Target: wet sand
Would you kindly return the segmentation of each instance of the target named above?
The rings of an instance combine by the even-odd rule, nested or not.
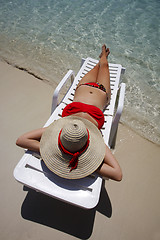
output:
[[[118,183],[110,180],[105,182],[105,188],[102,189],[100,201],[96,209],[88,210],[83,210],[35,192],[29,191],[16,181],[13,176],[13,170],[25,151],[14,144],[18,136],[27,131],[37,128],[42,127],[49,117],[51,108],[52,96],[55,86],[50,86],[25,72],[17,69],[3,62],[0,62],[0,70],[1,74],[0,83],[0,107],[1,111],[0,120],[1,125],[0,130],[1,136],[0,140],[1,146],[1,164],[0,187],[1,191],[0,206],[0,224],[1,240],[31,239],[35,240],[44,239],[48,240],[52,238],[53,240],[66,239],[83,239],[102,240],[106,239],[117,240],[143,240],[156,240],[160,239],[160,193],[159,189],[160,177],[159,171],[160,167],[160,147],[148,141],[135,133],[121,123],[119,126],[117,138],[116,147],[113,151],[119,162],[123,171],[123,180]]]

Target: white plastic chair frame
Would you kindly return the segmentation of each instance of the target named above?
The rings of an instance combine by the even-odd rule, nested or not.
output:
[[[99,200],[102,183],[102,177],[95,173],[85,178],[77,180],[69,180],[59,177],[50,171],[45,165],[42,159],[36,159],[41,157],[30,151],[26,151],[26,152],[18,163],[14,170],[14,176],[17,181],[23,184],[28,187],[45,194],[58,199],[77,206],[87,209],[93,208],[97,205]],[[117,64],[109,64],[110,71],[111,89],[111,100],[109,104],[104,111],[105,118],[105,122],[103,127],[101,130],[105,143],[108,145],[113,142],[116,134],[119,120],[122,112],[124,101],[125,88],[125,84],[123,83],[120,84],[120,79],[121,73],[124,73],[125,69],[121,65]],[[54,120],[61,118],[61,114],[65,106],[70,103],[73,99],[75,90],[78,83],[84,75],[94,67],[98,61],[92,58],[82,59],[82,64],[80,70],[75,78],[74,71],[70,70],[68,72],[61,81],[56,88],[53,95],[52,106],[52,113],[50,117],[44,126],[45,127],[49,126]],[[64,97],[60,103],[58,103],[58,97],[61,90],[69,79],[71,79],[71,85],[67,93]],[[118,105],[115,115],[114,112],[118,92],[119,90],[119,96]]]

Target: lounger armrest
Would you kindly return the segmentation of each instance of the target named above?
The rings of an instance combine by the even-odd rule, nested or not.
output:
[[[125,83],[121,83],[120,88],[119,99],[116,113],[114,119],[112,123],[111,133],[109,141],[109,145],[112,147],[113,147],[112,144],[116,135],[119,121],[121,116],[124,104],[125,90],[125,85],[126,85]]]
[[[119,120],[121,116],[124,104],[125,90],[125,83],[121,83],[120,88],[119,99],[117,109],[114,120],[114,122],[119,122]]]
[[[65,76],[63,78],[56,88],[53,94],[52,101],[52,106],[51,113],[53,113],[53,112],[57,106],[58,104],[58,96],[60,91],[65,84],[68,80],[69,79],[71,78],[72,83],[75,77],[75,75],[73,71],[74,70],[69,70]]]

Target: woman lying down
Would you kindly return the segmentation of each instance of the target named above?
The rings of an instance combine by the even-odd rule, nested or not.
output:
[[[40,152],[43,160],[48,168],[53,172],[59,176],[68,179],[79,179],[87,176],[96,171],[98,173],[102,176],[118,181],[122,181],[122,172],[120,166],[108,147],[106,146],[99,130],[101,129],[104,123],[104,116],[102,111],[107,104],[109,104],[111,92],[110,89],[110,79],[108,62],[107,58],[110,52],[108,48],[103,44],[99,63],[81,79],[76,89],[73,102],[67,105],[62,112],[62,118],[53,122],[48,128],[41,128],[24,134],[17,139],[16,144],[21,147],[26,148],[32,151]]]

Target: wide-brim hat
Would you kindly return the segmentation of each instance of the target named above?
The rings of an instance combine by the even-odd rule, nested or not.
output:
[[[79,117],[73,116],[69,116],[62,118],[55,121],[48,127],[42,135],[40,142],[40,152],[43,160],[48,168],[57,175],[64,178],[69,179],[78,179],[83,178],[93,173],[100,165],[104,159],[105,153],[105,144],[100,131],[95,125],[88,120]],[[76,138],[76,142],[80,137],[80,142],[88,135],[89,139],[89,143],[86,149],[79,155],[78,159],[78,163],[75,169],[71,170],[69,166],[72,156],[68,154],[64,153],[64,152],[59,145],[60,131],[63,135],[61,137],[63,141],[62,143],[66,142],[66,137],[69,143],[70,147],[69,151],[73,150],[75,145],[73,138]],[[84,125],[87,130],[87,134],[84,129]],[[81,148],[80,144],[77,145]],[[65,128],[64,133],[62,132]]]

